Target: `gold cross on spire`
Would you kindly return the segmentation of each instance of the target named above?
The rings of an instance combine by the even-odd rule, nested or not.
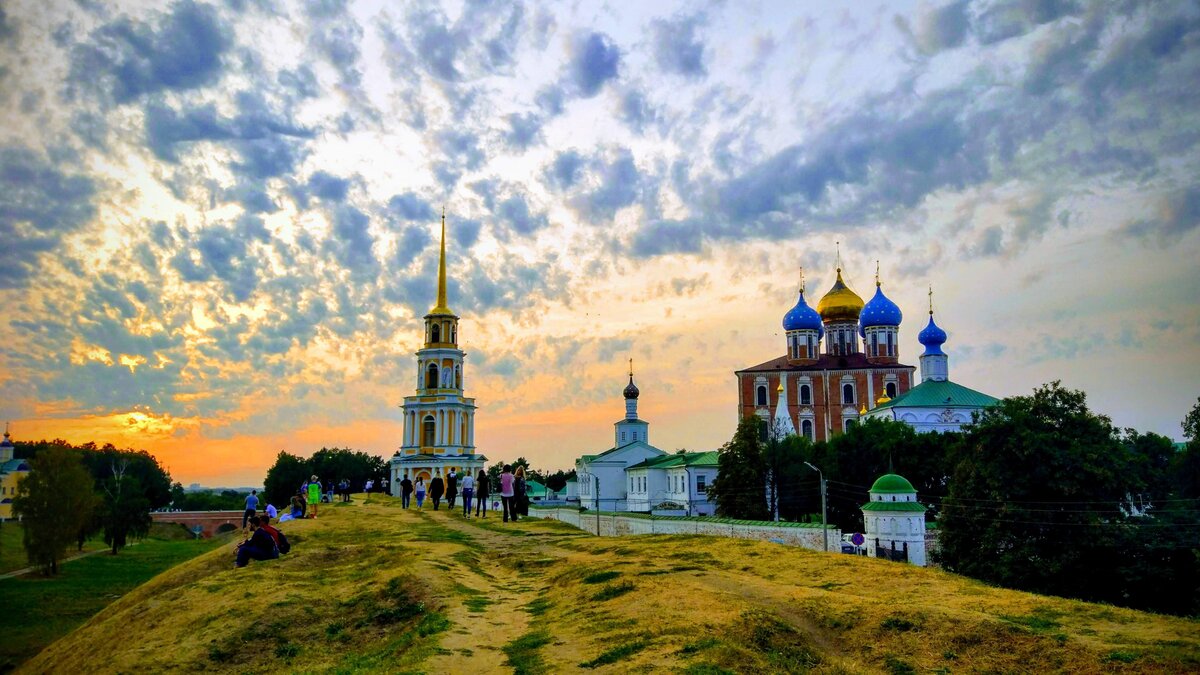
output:
[[[801,265],[800,270],[800,291],[802,294],[805,290],[805,283],[803,267]]]
[[[835,241],[836,263],[837,272],[841,271],[840,248],[840,241]]]
[[[880,286],[880,262],[881,261],[877,260],[875,278],[877,288]]]
[[[933,313],[932,294],[932,287],[930,284],[928,293],[929,301],[929,313],[932,318]]]
[[[629,375],[632,380],[633,374],[633,360],[631,357],[629,360]]]

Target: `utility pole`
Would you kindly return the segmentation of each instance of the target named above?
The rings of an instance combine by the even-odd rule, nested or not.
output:
[[[809,462],[803,462],[810,468],[818,472],[821,496],[822,512],[822,522],[824,551],[828,553],[828,538],[827,515],[826,492],[826,484],[822,471]]]

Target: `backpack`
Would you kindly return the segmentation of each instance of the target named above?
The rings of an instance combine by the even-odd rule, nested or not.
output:
[[[281,531],[279,531],[279,540],[277,546],[278,549],[281,554],[286,554],[290,551],[291,547],[289,542],[285,534]]]

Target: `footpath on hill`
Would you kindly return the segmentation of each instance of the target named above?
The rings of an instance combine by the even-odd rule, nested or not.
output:
[[[351,672],[739,672],[1180,672],[1200,669],[1200,626],[1194,621],[998,589],[947,574],[891,562],[807,551],[776,544],[680,535],[598,538],[564,524],[530,519],[504,524],[498,514],[466,521],[459,510],[403,510],[393,498],[376,497],[350,505],[322,507],[319,519],[284,524],[294,551],[280,559],[233,570],[231,546],[184,563],[133,591],[23,666],[29,672],[168,670]]]

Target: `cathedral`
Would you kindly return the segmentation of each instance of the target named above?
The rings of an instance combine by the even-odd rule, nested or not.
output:
[[[898,334],[903,312],[884,293],[877,271],[875,294],[867,303],[844,283],[839,263],[833,286],[819,301],[815,310],[807,304],[802,283],[797,303],[783,316],[786,355],[737,372],[739,417],[757,416],[765,422],[764,429],[781,436],[799,434],[817,442],[849,429],[879,403],[902,396],[912,388],[915,368],[900,362]]]
[[[475,473],[484,468],[486,457],[476,453],[474,441],[476,400],[464,396],[464,352],[459,348],[458,317],[447,305],[445,216],[443,212],[438,277],[437,305],[424,317],[424,345],[417,353],[416,394],[404,398],[402,407],[404,419],[402,444],[399,451],[391,458],[391,483],[396,486],[405,475],[413,480],[423,478],[427,485],[433,477],[444,477],[452,468],[460,475],[468,472]]]

